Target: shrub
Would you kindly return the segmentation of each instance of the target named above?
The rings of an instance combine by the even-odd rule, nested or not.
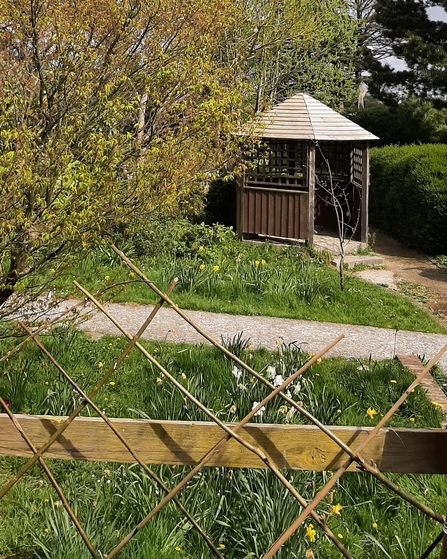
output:
[[[417,248],[432,254],[445,254],[447,250],[447,145],[437,145],[427,144],[401,147],[391,146],[371,150],[371,169],[370,214],[371,224],[410,247]]]
[[[230,227],[236,228],[236,180],[226,181],[218,179],[211,183],[206,199],[204,220],[206,224],[211,225],[218,223]]]

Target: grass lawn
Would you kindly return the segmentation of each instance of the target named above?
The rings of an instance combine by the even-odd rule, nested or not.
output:
[[[243,559],[258,558],[300,512],[294,500],[270,472],[244,469],[204,468],[180,494],[181,500],[216,544],[220,545],[226,558]],[[419,556],[438,534],[440,528],[364,473],[349,473],[344,476],[317,510],[357,559],[406,558]],[[138,465],[48,461],[96,548],[104,554],[127,534],[160,499],[159,490]],[[290,387],[291,395],[325,424],[374,426],[414,378],[395,361],[380,362],[323,358]],[[75,559],[88,556],[49,483],[39,468],[35,466],[0,503],[0,556],[30,550],[27,557]],[[143,342],[144,346],[182,383],[223,421],[236,422],[269,392],[260,382],[234,369],[234,365],[212,347]],[[156,419],[205,420],[204,414],[183,398],[137,350],[133,350],[107,386],[96,396],[95,401],[111,417],[148,417]],[[0,395],[10,399],[13,412],[68,414],[80,399],[32,344],[26,349],[0,365]],[[203,542],[171,504],[142,530],[119,556],[130,559],[206,558],[212,556]],[[81,388],[88,391],[116,359],[126,343],[122,338],[106,337],[94,342],[72,329],[61,329],[41,339]],[[235,349],[252,367],[267,377],[288,376],[310,357],[297,346],[280,346],[276,352],[261,350],[253,351],[240,340]],[[397,484],[437,511],[445,513],[447,499],[447,484],[443,476],[409,475],[389,475]],[[418,387],[390,421],[393,427],[439,427],[442,415]],[[315,558],[339,558],[338,552],[317,529],[315,543],[306,538],[307,521],[276,556],[283,558],[303,558],[311,550]],[[286,476],[306,499],[310,499],[332,474],[326,473],[291,471]],[[253,419],[267,423],[302,423],[307,421],[275,398],[261,416]],[[173,486],[190,468],[165,466],[153,467],[168,486]],[[23,463],[23,459],[5,458],[0,460],[0,482],[5,482]],[[12,340],[2,340],[2,355],[12,344]],[[366,413],[368,407],[378,412],[372,419]],[[338,516],[331,507],[339,504],[342,508]]]
[[[366,283],[347,273],[344,292],[340,292],[338,272],[328,264],[328,255],[302,246],[279,248],[271,244],[256,246],[239,242],[232,230],[221,226],[187,225],[174,222],[159,233],[147,234],[146,243],[139,238],[117,239],[116,243],[159,288],[164,289],[175,276],[180,280],[172,295],[175,302],[182,308],[234,314],[271,316],[363,325],[424,332],[447,333],[447,330],[408,298],[394,293],[384,288]],[[125,288],[116,290],[114,300],[118,302],[155,303],[156,297],[148,287],[138,280],[106,244],[93,250],[87,249],[76,265],[65,271],[52,270],[55,279],[51,282],[55,291],[62,296],[78,294],[72,283],[74,278],[91,292],[112,283],[128,282]]]

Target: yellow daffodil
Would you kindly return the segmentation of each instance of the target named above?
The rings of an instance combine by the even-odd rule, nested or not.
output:
[[[372,523],[372,528],[375,529],[379,528],[378,527],[378,524],[375,522]]]
[[[375,410],[371,408],[368,408],[367,412],[366,410],[366,413],[370,418],[371,419],[375,418],[374,417],[378,412]]]
[[[180,552],[181,548],[180,550],[180,547],[176,546],[178,547],[175,547],[175,551],[178,552]]]
[[[337,536],[339,539],[343,539],[343,535],[339,533],[338,535],[337,533]]]
[[[224,549],[227,547],[222,543],[220,543],[219,546],[220,549]]]
[[[130,272],[129,274],[130,278],[134,278],[135,276],[134,272]]]
[[[397,381],[393,379],[389,381],[391,382],[389,383],[396,384],[397,382]]]
[[[105,281],[110,281],[110,279],[111,279],[109,275],[106,275],[105,277]]]
[[[408,420],[411,420],[409,421],[414,423],[415,422],[415,418],[413,417],[412,417]]]
[[[203,246],[199,246],[199,250],[198,248],[199,252],[201,252],[205,249],[204,248]]]
[[[341,511],[343,507],[339,504],[335,504],[337,505],[332,506],[331,513],[335,515],[339,515],[340,517],[340,511]]]
[[[199,268],[200,270],[204,270],[205,269],[205,265],[203,264],[201,264]]]
[[[56,271],[54,268],[50,270],[50,272],[53,276],[56,272]]]
[[[343,410],[339,409],[337,411],[338,414],[342,413],[342,411]]]
[[[322,360],[323,359],[319,358],[316,360],[316,364],[318,365],[321,364]]]
[[[186,374],[184,373],[182,373],[181,376],[182,380],[186,380],[187,378]]]
[[[260,261],[256,260],[255,262],[255,266],[258,267],[259,267],[260,263]]]
[[[216,265],[213,267],[213,270],[216,274],[219,270],[220,269],[218,265]]]
[[[263,258],[261,261],[261,265],[264,266],[266,265],[266,262]]]
[[[306,537],[309,541],[310,542],[315,542],[316,531],[314,529],[312,524],[309,524],[306,529]]]
[[[47,528],[45,528],[44,531],[47,535],[49,533],[49,529]]]
[[[97,368],[103,368],[103,366],[104,366],[102,362],[98,362],[97,366],[99,367]]]
[[[443,404],[441,404],[435,401],[432,401],[432,405],[435,405],[433,406],[438,407],[442,409],[444,408]]]
[[[109,386],[113,386],[111,387],[115,386],[115,382],[113,381],[112,380],[109,384],[111,385]]]

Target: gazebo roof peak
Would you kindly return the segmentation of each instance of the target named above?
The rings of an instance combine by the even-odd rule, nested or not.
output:
[[[255,132],[265,138],[288,139],[322,141],[356,141],[377,140],[377,137],[309,95],[304,93],[299,93],[275,106],[270,110],[260,115],[255,126]]]

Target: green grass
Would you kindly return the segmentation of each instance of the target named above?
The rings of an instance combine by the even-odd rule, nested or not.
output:
[[[372,326],[424,332],[447,333],[446,329],[408,298],[363,281],[347,273],[344,292],[340,292],[338,272],[328,265],[328,255],[302,246],[279,248],[270,244],[255,246],[239,242],[232,231],[219,226],[213,228],[188,225],[180,235],[174,227],[171,240],[166,246],[148,240],[145,250],[134,241],[117,240],[118,245],[160,289],[165,289],[174,277],[180,279],[171,297],[182,308],[234,314],[271,316]],[[60,276],[56,271],[53,287],[61,296],[80,295],[71,282],[75,279],[91,292],[115,283],[128,282],[125,287],[114,290],[115,302],[154,303],[157,299],[156,295],[130,271],[106,244],[86,253],[75,266]]]
[[[224,557],[238,559],[258,558],[299,513],[299,506],[270,472],[257,470],[206,468],[180,494],[181,500],[214,541],[225,546]],[[319,505],[318,511],[326,516],[328,524],[358,559],[371,559],[417,557],[438,534],[439,528],[364,473],[348,473],[336,485],[332,494]],[[48,461],[96,548],[104,554],[123,538],[160,499],[158,488],[138,466],[112,464]],[[395,361],[324,359],[303,375],[290,389],[292,396],[324,423],[374,426],[414,378]],[[0,503],[0,556],[33,549],[32,557],[57,559],[89,557],[44,474],[35,466]],[[247,373],[233,372],[234,365],[212,347],[142,342],[145,346],[169,371],[222,420],[235,423],[269,392],[258,380],[251,382]],[[133,350],[107,386],[94,399],[109,417],[143,417],[184,420],[204,420],[204,415],[182,397],[137,350]],[[0,366],[0,395],[10,399],[13,412],[69,414],[79,399],[32,344],[24,350]],[[212,557],[206,546],[171,504],[142,530],[119,557],[131,559],[182,558],[195,559]],[[115,360],[127,342],[123,339],[108,337],[93,342],[75,330],[61,329],[42,340],[59,362],[85,390],[89,390]],[[279,346],[277,352],[262,350],[253,351],[242,336],[226,342],[253,367],[273,380],[278,375],[286,377],[310,357],[297,346]],[[442,415],[418,387],[388,424],[395,427],[439,427]],[[447,484],[443,476],[389,475],[396,483],[439,512],[444,513],[447,494]],[[318,530],[315,544],[305,538],[306,522],[277,555],[281,558],[302,558],[310,548],[316,558],[338,558],[338,553]],[[305,498],[309,500],[331,475],[327,473],[289,471],[285,474]],[[276,398],[256,421],[302,423],[306,421]],[[174,486],[190,468],[166,465],[153,467],[168,486]],[[25,460],[15,458],[0,459],[0,483],[6,482]],[[2,340],[2,353],[14,344],[12,340]],[[333,504],[342,504],[340,516],[331,513]],[[372,420],[365,412],[369,407],[379,412]]]

